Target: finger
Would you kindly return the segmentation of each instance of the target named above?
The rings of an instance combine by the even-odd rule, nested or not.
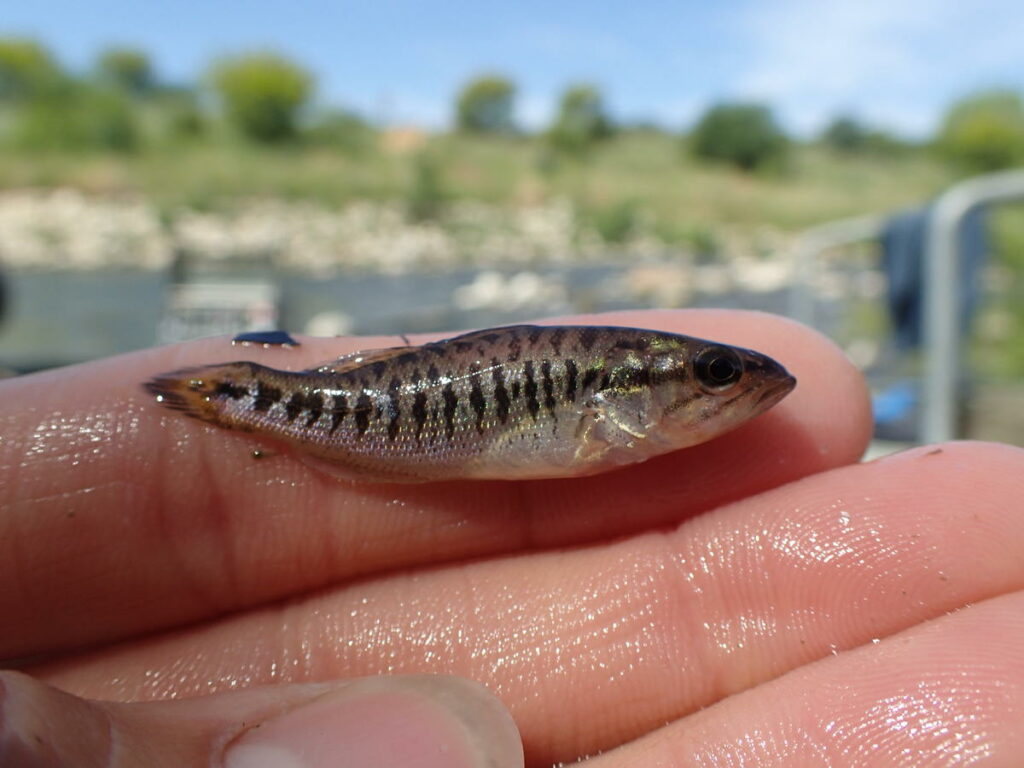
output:
[[[105,640],[216,615],[352,577],[392,569],[533,548],[570,545],[668,524],[710,506],[856,459],[864,449],[870,424],[862,379],[833,345],[813,332],[783,319],[752,313],[697,311],[607,316],[600,321],[651,325],[755,347],[784,361],[801,381],[795,392],[769,413],[722,439],[618,472],[577,480],[508,483],[490,482],[389,486],[338,482],[285,455],[254,461],[252,438],[206,426],[160,408],[143,395],[138,384],[160,371],[244,354],[271,365],[301,368],[362,344],[311,342],[298,350],[238,351],[217,340],[154,351],[6,383],[1,469],[14,480],[0,489],[0,611],[11,618],[11,630],[0,639],[0,654],[14,655]]]
[[[663,728],[644,739],[586,763],[589,768],[684,767],[729,765],[758,766],[810,766],[833,765],[864,767],[953,765],[1020,766],[1024,739],[1024,594],[1017,593],[975,605],[881,641],[800,669]]]
[[[104,768],[208,768],[264,768],[271,765],[293,768],[516,768],[523,765],[522,751],[514,723],[499,701],[480,686],[457,678],[373,678],[316,685],[271,687],[183,701],[127,705],[78,699],[17,673],[0,673],[0,765],[34,768],[57,765]]]
[[[1024,495],[1024,451],[994,444],[949,444],[817,475],[695,518],[669,533],[649,533],[605,545],[502,559],[356,583],[277,608],[269,608],[161,639],[64,661],[39,672],[57,685],[93,696],[131,699],[191,695],[267,681],[300,681],[385,672],[446,672],[477,679],[499,694],[516,716],[531,761],[546,765],[614,747],[661,725],[822,657],[884,637],[973,602],[1024,588],[1024,524],[1019,501]]]

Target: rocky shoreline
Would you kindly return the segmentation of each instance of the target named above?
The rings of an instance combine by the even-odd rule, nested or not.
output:
[[[49,190],[11,190],[0,192],[0,265],[9,269],[90,270],[109,268],[163,270],[182,254],[199,263],[230,268],[234,265],[257,260],[276,269],[313,274],[335,274],[348,271],[400,274],[471,267],[527,268],[617,261],[625,263],[670,262],[682,265],[713,262],[749,274],[754,270],[771,272],[772,287],[788,275],[788,237],[776,231],[759,232],[755,242],[734,232],[715,233],[719,247],[713,256],[662,241],[639,217],[629,236],[610,244],[563,199],[540,205],[505,208],[474,202],[452,202],[436,220],[412,221],[400,203],[355,202],[339,209],[311,202],[260,199],[235,201],[217,210],[162,211],[139,196],[93,196],[72,188]]]

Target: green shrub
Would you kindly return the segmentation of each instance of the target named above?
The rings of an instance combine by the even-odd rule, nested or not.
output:
[[[514,111],[515,86],[510,80],[498,75],[485,75],[472,80],[460,91],[456,106],[456,124],[459,130],[474,133],[508,134],[515,132]]]
[[[243,135],[257,141],[269,143],[284,141],[295,137],[299,112],[306,103],[312,92],[312,78],[304,69],[277,54],[263,53],[245,55],[222,61],[214,67],[212,79],[229,119]]]
[[[704,225],[692,225],[684,232],[684,241],[696,254],[698,263],[712,263],[716,261],[721,249],[719,239],[713,229]]]
[[[148,96],[145,104],[134,103],[145,130],[144,135],[174,142],[179,141],[192,141],[209,133],[210,124],[207,114],[200,106],[199,94],[193,89],[186,86],[170,85],[162,85],[153,89]]]
[[[193,139],[205,134],[207,127],[207,122],[195,98],[180,98],[169,101],[164,108],[167,133],[174,139]]]
[[[857,120],[848,116],[840,116],[831,122],[822,133],[820,139],[823,144],[839,152],[852,153],[862,152],[867,148],[869,137],[869,130]]]
[[[1024,102],[1018,92],[995,90],[974,94],[953,105],[946,116],[936,143],[939,153],[968,173],[984,173],[1011,167],[1024,161]]]
[[[414,157],[412,167],[412,179],[405,194],[406,213],[412,221],[436,220],[440,216],[447,198],[438,161],[427,153],[423,152]]]
[[[596,141],[610,136],[612,132],[611,123],[606,114],[601,94],[596,87],[589,85],[578,85],[567,88],[562,97],[558,114],[547,135],[548,141],[558,150],[579,156],[585,154]]]
[[[136,150],[140,141],[140,132],[137,118],[131,104],[119,93],[110,90],[96,89],[87,92],[82,102],[83,120],[90,145],[103,149],[125,152]]]
[[[616,244],[621,244],[629,240],[636,230],[638,222],[638,212],[639,206],[635,200],[623,200],[606,206],[595,209],[586,217],[605,243]]]
[[[140,142],[140,132],[135,112],[123,93],[107,89],[81,85],[68,85],[57,92],[29,101],[18,110],[14,129],[15,143],[28,149],[88,150],[95,149],[123,152],[134,151]]]
[[[37,42],[25,39],[8,38],[0,40],[0,99],[14,101],[40,97],[55,88],[63,80],[63,76],[57,64],[49,52]]]
[[[823,145],[840,153],[849,154],[894,155],[911,149],[910,144],[883,130],[870,127],[849,116],[842,116],[833,120],[822,132],[819,139]]]
[[[154,77],[149,57],[145,52],[131,48],[108,48],[97,57],[96,68],[100,81],[112,87],[122,89],[134,95],[141,95],[150,91],[154,84]]]
[[[720,104],[709,109],[698,122],[691,136],[692,150],[697,157],[705,159],[730,163],[745,171],[750,171],[781,159],[787,147],[787,139],[776,123],[769,108],[755,104]]]

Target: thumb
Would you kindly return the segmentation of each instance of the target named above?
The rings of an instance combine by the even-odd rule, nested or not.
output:
[[[144,766],[148,768],[316,768],[522,768],[523,755],[518,733],[509,713],[497,699],[478,684],[457,677],[376,677],[306,685],[272,686],[185,700],[128,704],[84,700],[45,685],[17,672],[0,673],[0,765],[22,768],[133,768]]]

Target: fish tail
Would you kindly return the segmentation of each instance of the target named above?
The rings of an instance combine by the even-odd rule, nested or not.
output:
[[[187,368],[158,375],[143,384],[143,388],[156,398],[157,402],[166,408],[180,412],[190,417],[218,425],[239,427],[230,416],[226,404],[247,397],[258,382],[255,363],[236,362],[216,365]]]

